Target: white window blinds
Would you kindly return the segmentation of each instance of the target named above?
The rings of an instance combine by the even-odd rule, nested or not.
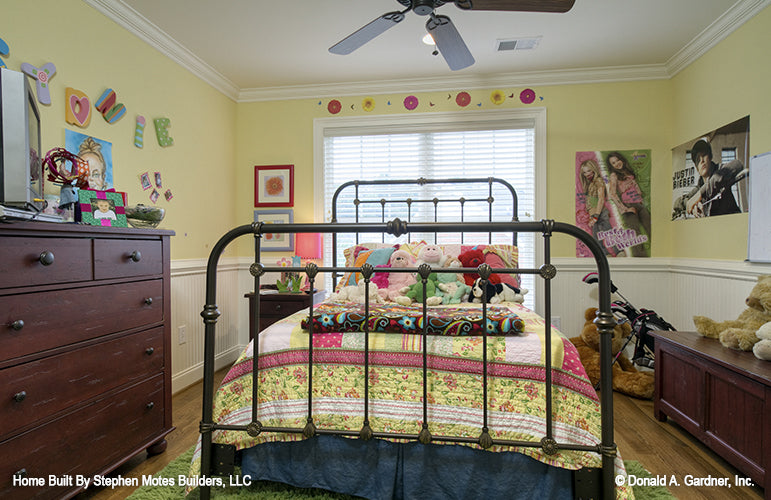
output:
[[[497,177],[509,182],[517,191],[519,220],[532,220],[535,209],[535,126],[528,120],[486,120],[481,122],[471,121],[449,125],[445,123],[430,123],[416,126],[408,123],[404,126],[325,128],[322,151],[324,203],[329,221],[333,195],[338,186],[352,180],[439,178],[478,178]],[[425,184],[407,186],[375,187],[379,196],[430,200],[436,195],[443,199],[447,197],[486,200],[489,195],[488,184],[472,185]],[[414,203],[407,214],[406,204],[382,205],[378,203],[359,205],[359,220],[380,221],[383,210],[385,221],[398,217],[405,220],[430,221],[434,219],[434,203]],[[493,190],[493,221],[512,221],[510,196],[502,186]],[[520,267],[535,267],[534,239],[532,233],[519,233],[518,240]],[[348,189],[338,198],[337,217],[339,222],[355,221],[354,189]],[[488,203],[481,202],[465,203],[462,218],[466,221],[488,221]],[[457,221],[461,219],[460,206],[457,202],[437,205],[438,221]],[[343,264],[342,250],[355,243],[355,235],[342,235],[338,240],[338,266]],[[463,235],[464,244],[488,243],[487,233]],[[458,235],[438,234],[438,243],[460,243]],[[426,235],[411,233],[408,239],[433,241],[434,233]],[[511,243],[511,235],[493,235],[493,243]],[[331,242],[325,242],[325,261],[331,264]],[[532,276],[525,275],[521,286],[533,290]],[[526,305],[533,308],[534,294],[528,294]],[[380,236],[374,236],[365,241],[381,241]]]

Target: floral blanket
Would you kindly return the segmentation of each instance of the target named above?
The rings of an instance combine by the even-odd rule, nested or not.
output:
[[[482,309],[478,307],[451,306],[438,308],[430,307],[424,321],[422,306],[404,306],[396,304],[372,304],[366,312],[364,304],[330,302],[318,305],[314,310],[312,318],[313,331],[319,333],[348,332],[363,332],[367,324],[370,332],[385,332],[407,334],[422,333],[425,324],[426,335],[466,336],[471,335],[500,335],[519,334],[524,331],[525,322],[509,308],[495,305],[488,305],[486,315],[482,315]],[[303,317],[300,325],[304,330],[308,331],[308,319]]]
[[[316,333],[313,337],[313,419],[317,428],[334,428],[359,431],[363,425],[364,377],[369,379],[369,419],[373,431],[419,434],[423,418],[423,337],[418,334],[369,333],[369,373],[364,373],[363,332]],[[545,366],[546,338],[543,318],[518,303],[504,303],[525,324],[521,334],[487,337],[488,381],[488,428],[493,439],[539,441],[545,435]],[[428,356],[428,418],[432,435],[479,437],[483,425],[482,364],[483,337],[434,335],[425,338]],[[259,334],[259,356],[258,419],[265,426],[304,428],[307,414],[308,368],[308,333],[299,325],[308,312],[303,310],[272,325]],[[575,348],[561,333],[552,328],[551,351],[553,390],[553,435],[558,442],[594,446],[600,443],[600,404],[596,393],[588,379]],[[215,395],[213,419],[220,424],[245,425],[251,421],[253,346],[251,342],[226,375]],[[601,466],[600,456],[590,452],[563,450],[549,456],[538,448],[497,446],[491,451],[517,451],[548,464],[569,469]],[[242,431],[218,430],[213,433],[213,442],[234,444],[239,450],[270,441],[289,441],[302,439],[302,434],[266,433],[253,437]],[[200,438],[189,473],[194,476],[200,472]],[[616,456],[617,473],[625,474],[622,459]],[[618,489],[620,499],[632,494],[623,487]]]

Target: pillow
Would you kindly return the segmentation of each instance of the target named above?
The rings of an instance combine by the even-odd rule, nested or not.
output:
[[[381,246],[385,244],[364,244],[344,249],[345,263],[345,267],[360,267],[367,263],[375,267],[387,264],[391,255],[396,249],[396,245]],[[335,288],[336,293],[345,286],[354,285],[361,279],[361,273],[346,272]]]
[[[359,267],[365,263],[369,263],[374,267],[387,264],[391,254],[397,249],[407,251],[416,259],[421,249],[429,243],[425,241],[419,241],[399,244],[389,243],[364,243],[344,249],[345,267]],[[473,245],[460,244],[440,245],[440,247],[445,255],[457,258],[460,254],[475,247],[481,249],[485,257],[485,262],[494,268],[516,268],[518,264],[518,250],[516,246],[509,244]],[[355,285],[361,277],[361,273],[346,273],[336,286],[335,291],[339,291],[343,287],[349,285]],[[520,288],[518,276],[507,274],[499,274],[501,281],[517,288]]]

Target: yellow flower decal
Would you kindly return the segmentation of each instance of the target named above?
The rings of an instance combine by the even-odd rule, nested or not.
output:
[[[362,109],[367,112],[372,111],[375,107],[375,102],[373,98],[369,97],[366,97],[362,102]]]
[[[506,97],[503,91],[499,90],[495,90],[490,94],[490,99],[492,103],[498,105],[502,104],[505,100]]]

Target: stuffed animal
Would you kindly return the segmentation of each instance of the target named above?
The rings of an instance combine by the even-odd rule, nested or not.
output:
[[[336,302],[346,302],[365,303],[365,281],[361,280],[357,285],[349,285],[342,288],[337,292],[330,295],[330,300]],[[370,281],[369,286],[369,299],[370,303],[383,303],[385,302],[379,294],[377,286]]]
[[[771,360],[771,321],[761,326],[756,333],[759,340],[753,347],[753,352],[757,358],[764,360]]]
[[[484,295],[488,302],[492,304],[503,302],[524,302],[524,295],[521,290],[505,283],[494,284],[488,281],[486,288],[486,293]],[[481,284],[481,279],[476,279],[471,289],[468,300],[469,302],[478,303],[482,303],[483,292]],[[527,293],[526,288],[524,293]]]
[[[485,256],[482,250],[477,247],[474,247],[459,254],[458,258],[463,265],[462,267],[471,268],[476,268],[480,265],[485,263]],[[476,273],[464,273],[464,279],[467,285],[473,286],[475,281],[480,276]],[[493,283],[500,283],[500,277],[492,273],[488,280]]]
[[[439,267],[443,267],[447,258],[440,247],[434,244],[429,244],[420,249],[417,256],[416,267],[424,263],[425,263],[431,266],[435,269]]]
[[[388,273],[388,284],[387,288],[378,290],[381,298],[386,301],[393,301],[398,297],[403,296],[402,289],[415,283],[415,277],[410,273]],[[391,256],[388,265],[392,268],[398,268],[413,267],[414,263],[412,256],[407,252],[403,250],[395,250]]]
[[[642,399],[651,399],[654,392],[654,378],[651,373],[638,371],[627,357],[622,352],[612,366],[613,390],[634,397]],[[585,323],[580,336],[569,339],[576,347],[582,363],[592,384],[596,386],[600,380],[600,364],[599,341],[600,337],[597,327],[593,322],[596,316],[597,308],[590,308],[585,311]],[[624,339],[632,332],[630,322],[624,322],[615,326],[611,343],[613,355],[617,355],[622,347]]]
[[[745,351],[751,351],[756,343],[760,340],[756,334],[759,328],[771,321],[771,275],[761,275],[745,301],[747,308],[734,320],[718,322],[703,316],[694,316],[693,320],[697,331],[705,337],[718,339],[724,347]]]
[[[423,284],[421,279],[409,286],[402,289],[402,295],[395,298],[394,301],[402,305],[408,306],[414,302],[423,303]],[[426,293],[426,304],[429,306],[437,305],[442,303],[443,297],[441,290],[437,290],[437,273],[430,273],[427,278],[425,291]]]
[[[445,283],[440,282],[436,285],[443,293],[442,304],[458,304],[462,302],[464,297],[470,293],[472,287],[466,285],[464,281],[459,280]]]

